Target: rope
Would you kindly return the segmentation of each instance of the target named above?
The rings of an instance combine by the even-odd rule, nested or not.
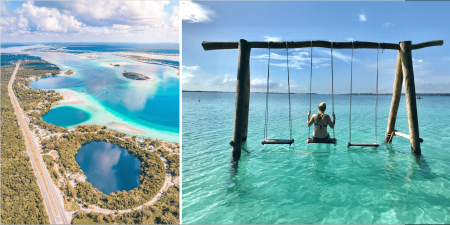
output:
[[[292,139],[292,127],[291,112],[291,108],[290,91],[290,78],[289,73],[288,56],[288,42],[286,41],[287,60],[287,64],[288,80],[288,90],[289,106],[289,118],[290,134],[290,139]]]
[[[376,97],[375,114],[375,138],[374,136],[375,142],[373,143],[377,143],[377,116],[378,100],[378,59],[379,53],[380,43],[378,43],[379,45],[377,51],[377,71],[376,88]]]
[[[351,144],[351,110],[352,94],[352,69],[353,57],[353,53],[354,43],[352,40],[352,48],[351,65],[351,75],[350,92],[350,105],[349,122],[349,141]]]
[[[310,106],[309,111],[311,111],[311,93],[312,77],[312,60],[313,46],[312,39],[311,42],[311,65],[310,69],[311,67],[310,74]],[[310,138],[310,128],[311,128],[309,125],[309,129],[308,138]]]
[[[256,152],[251,152],[246,149],[242,147],[240,148],[243,150],[247,152],[248,153],[259,154],[263,155],[261,154],[304,154],[323,153],[321,154],[326,153],[324,154],[337,153],[345,152],[356,151],[367,147],[369,146],[364,146],[359,148],[353,149],[348,149],[344,151],[339,151],[321,152],[275,152],[277,153],[271,152],[266,153]]]
[[[267,135],[268,119],[268,106],[269,88],[269,81],[270,73],[269,75],[270,69],[269,71],[270,65],[270,41],[268,41],[269,56],[268,59],[268,71],[267,84],[266,101],[266,105],[265,120],[264,135],[264,139],[267,139]]]
[[[333,50],[332,52],[333,46],[333,42],[331,42],[331,65],[332,81],[332,111],[334,114],[334,83],[333,78],[334,80],[333,76],[334,78],[333,71]],[[335,138],[335,131],[333,126],[333,138]]]

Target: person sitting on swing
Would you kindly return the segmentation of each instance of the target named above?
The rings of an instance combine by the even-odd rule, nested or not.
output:
[[[333,129],[335,125],[335,115],[333,111],[332,115],[333,117],[333,121],[332,122],[329,116],[323,112],[326,110],[326,103],[324,102],[319,104],[318,109],[319,113],[313,115],[311,119],[310,121],[310,119],[311,111],[308,112],[307,123],[308,127],[310,127],[314,122],[314,130],[313,134],[312,139],[314,143],[326,143],[329,141],[330,137],[329,133],[327,131],[327,125],[328,125]]]

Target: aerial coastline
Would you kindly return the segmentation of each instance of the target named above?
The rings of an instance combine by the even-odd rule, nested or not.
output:
[[[112,130],[105,126],[91,125],[79,125],[69,129],[56,126],[43,121],[39,118],[48,112],[53,106],[70,103],[81,104],[82,100],[77,99],[73,92],[67,91],[56,92],[52,90],[37,90],[27,86],[33,81],[43,77],[60,74],[60,70],[53,70],[53,66],[41,60],[37,61],[28,60],[22,64],[14,84],[17,95],[22,96],[19,100],[20,104],[24,109],[24,116],[35,136],[34,140],[42,147],[42,155],[49,171],[52,175],[53,183],[58,189],[62,189],[66,193],[63,195],[65,207],[69,214],[75,214],[77,219],[87,218],[94,213],[100,213],[106,215],[110,213],[127,216],[133,210],[146,210],[149,205],[158,205],[156,200],[168,198],[162,194],[168,192],[170,197],[178,194],[176,183],[179,168],[175,166],[179,157],[172,158],[180,152],[178,143],[171,143],[160,140],[156,140],[149,138],[141,138]],[[132,154],[141,155],[150,152],[155,155],[153,165],[158,161],[162,168],[166,168],[166,175],[161,175],[174,182],[165,184],[162,179],[158,186],[147,187],[145,181],[141,180],[141,184],[138,189],[127,192],[123,192],[119,195],[103,195],[109,202],[116,201],[115,205],[105,205],[100,202],[91,202],[91,198],[98,195],[99,191],[88,184],[82,171],[75,167],[63,165],[74,165],[75,162],[61,164],[61,160],[72,160],[72,158],[58,156],[76,153],[80,142],[68,145],[68,142],[79,138],[85,142],[91,140],[106,140],[117,144],[129,150]],[[136,133],[144,133],[139,130],[125,124],[112,122],[109,126]],[[130,201],[129,205],[118,204],[123,198],[131,198],[139,193],[143,198],[137,202]],[[52,70],[51,74],[45,70],[37,70],[27,66],[38,63]],[[98,193],[91,196],[80,196],[76,197],[74,193],[84,192],[89,187],[93,188],[90,193]],[[65,150],[57,145],[66,146],[71,146],[72,150]],[[149,168],[149,163],[143,163],[141,168]],[[36,97],[26,98],[22,97],[30,94]],[[34,101],[37,97],[41,100],[37,105]],[[140,193],[142,188],[147,194]],[[20,54],[19,57],[27,57]]]

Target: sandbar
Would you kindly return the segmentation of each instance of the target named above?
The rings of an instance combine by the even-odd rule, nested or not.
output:
[[[136,133],[140,133],[140,134],[144,133],[144,132],[138,129],[132,127],[125,124],[115,122],[111,122],[107,124],[109,125],[107,126],[110,126],[114,128],[114,127],[118,127],[116,128],[130,132]]]

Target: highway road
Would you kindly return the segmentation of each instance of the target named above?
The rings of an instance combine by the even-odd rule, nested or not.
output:
[[[17,116],[18,122],[21,128],[25,141],[27,152],[30,158],[34,172],[37,178],[39,188],[43,197],[45,207],[51,224],[70,224],[71,220],[70,216],[65,211],[63,198],[58,187],[53,182],[47,169],[39,150],[38,144],[37,144],[33,134],[30,130],[21,108],[13,91],[12,87],[15,77],[20,65],[20,62],[18,62],[8,85],[8,92],[16,114]]]

